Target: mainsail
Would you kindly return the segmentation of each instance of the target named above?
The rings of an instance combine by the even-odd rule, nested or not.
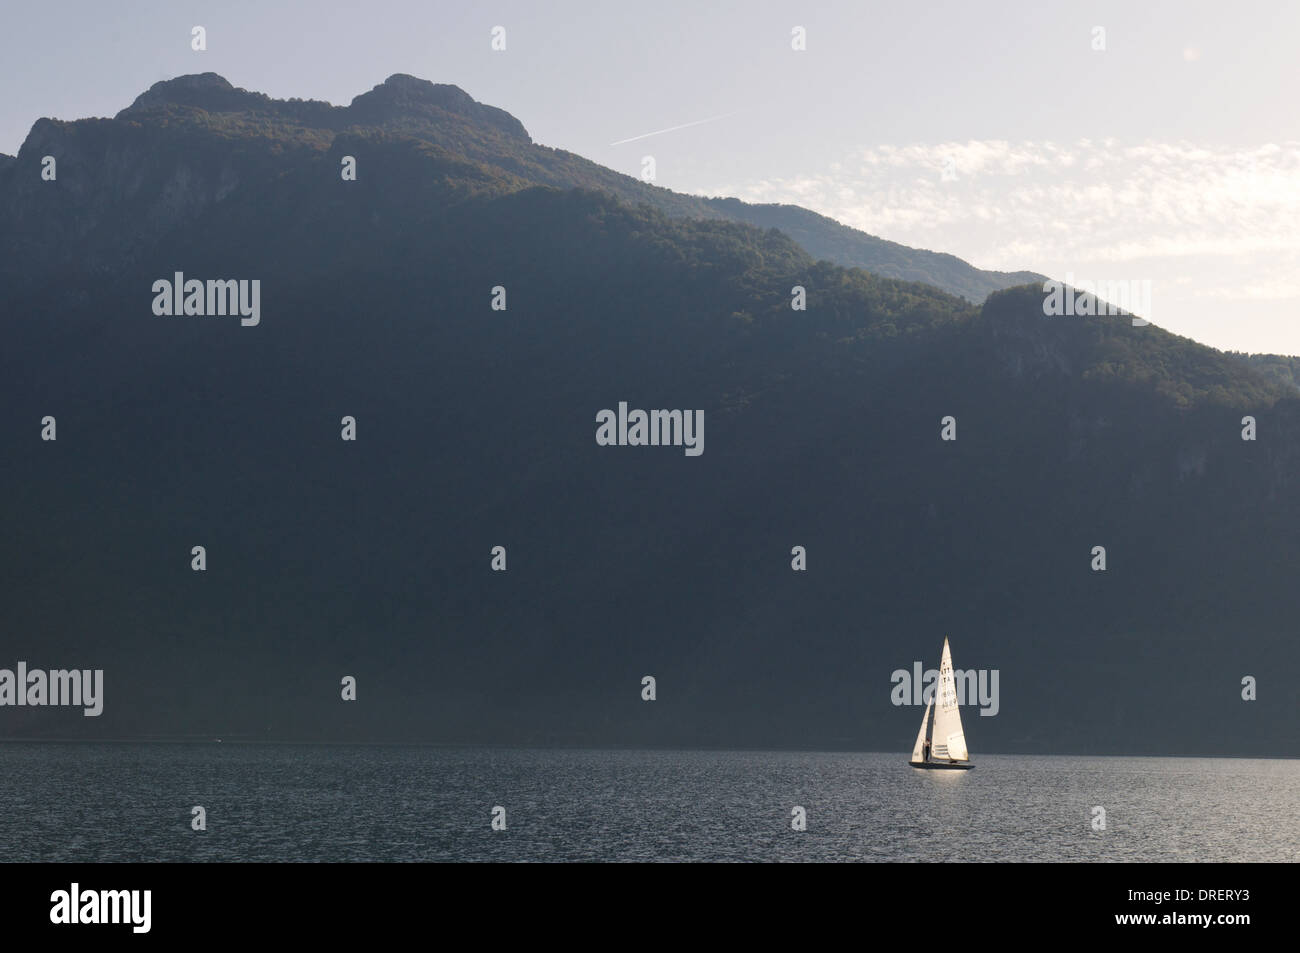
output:
[[[935,717],[932,740],[932,758],[966,761],[969,757],[959,712],[949,645],[945,637],[935,696]]]
[[[914,747],[911,760],[918,763],[923,762],[923,746],[925,739],[932,703],[927,703],[926,709]]]

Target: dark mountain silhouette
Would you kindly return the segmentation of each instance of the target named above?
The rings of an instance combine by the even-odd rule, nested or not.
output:
[[[718,218],[783,229],[813,255],[849,267],[862,267],[881,275],[929,283],[979,304],[991,291],[1044,279],[1032,272],[1009,273],[982,271],[953,256],[915,249],[866,234],[809,211],[792,206],[747,204],[734,199],[708,199],[679,194],[613,171],[571,153],[534,144],[521,122],[502,110],[477,103],[459,88],[397,74],[343,108],[315,101],[284,101],[236,88],[217,74],[207,73],[157,83],[117,116],[119,120],[215,127],[259,136],[278,129],[291,139],[324,142],[320,130],[332,134],[356,126],[387,130],[437,145],[489,169],[502,189],[535,185],[602,190],[632,203],[646,203],[674,217]]]
[[[947,635],[959,667],[999,670],[999,715],[965,714],[972,751],[1296,755],[1295,618],[1300,408],[1293,390],[1234,357],[1123,318],[1044,318],[1041,285],[999,290],[979,305],[934,287],[813,259],[807,212],[779,211],[790,231],[757,227],[690,211],[692,201],[532,143],[516,120],[455,90],[397,76],[345,108],[248,94],[209,74],[157,85],[114,119],[37,122],[14,162],[0,165],[0,270],[5,346],[0,354],[3,666],[104,668],[105,714],[0,707],[2,737],[177,737],[547,743],[909,748],[920,712],[890,704],[892,671],[933,665]],[[705,410],[705,451],[596,445],[596,412],[619,405]],[[184,276],[260,280],[262,320],[153,314],[153,281]],[[358,678],[358,701],[339,700],[342,676]],[[489,570],[491,547],[507,547],[507,572]],[[807,547],[808,572],[790,570],[794,545]],[[339,439],[343,415],[357,418],[357,442]],[[207,547],[208,571],[190,571],[194,545]],[[940,418],[956,417],[958,440],[940,440]],[[640,700],[645,674],[658,678],[658,700]],[[1259,679],[1258,701],[1241,700],[1243,677]],[[57,418],[57,442],[39,439],[44,416]],[[1259,440],[1240,439],[1244,415],[1257,418]],[[57,157],[57,180],[41,180],[42,156]],[[490,309],[493,287],[507,288],[508,310]],[[793,286],[807,289],[807,311],[790,309]],[[341,180],[343,156],[356,157],[357,181]],[[1107,571],[1090,571],[1096,545],[1106,546]]]

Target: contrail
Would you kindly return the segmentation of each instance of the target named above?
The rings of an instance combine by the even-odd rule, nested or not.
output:
[[[609,144],[615,146],[642,139],[715,121],[735,115],[742,110],[737,110],[725,114],[687,123],[648,133],[623,139]]]

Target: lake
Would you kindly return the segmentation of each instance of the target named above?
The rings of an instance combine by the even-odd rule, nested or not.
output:
[[[982,755],[970,772],[918,771],[907,766],[908,753],[528,749],[218,744],[7,743],[0,746],[0,857],[13,861],[1300,861],[1300,760]],[[207,830],[190,829],[195,805],[205,809]],[[805,809],[807,830],[791,830],[793,808]],[[495,807],[504,808],[505,830],[491,828]],[[1105,830],[1094,830],[1096,806],[1104,809]]]

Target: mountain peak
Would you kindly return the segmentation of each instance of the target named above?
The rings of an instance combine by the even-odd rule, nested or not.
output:
[[[440,120],[452,114],[489,127],[512,138],[531,144],[531,138],[520,121],[503,110],[477,102],[468,93],[454,85],[438,84],[406,74],[396,73],[369,91],[355,97],[349,107],[335,107],[323,102],[297,99],[281,100],[234,86],[216,72],[185,75],[155,83],[128,107],[117,114],[117,118],[131,118],[144,112],[174,106],[201,109],[210,113],[238,112],[269,113],[331,128],[350,122],[362,125],[384,125],[413,120]]]
[[[133,129],[116,130],[127,135],[148,134],[134,145],[144,155],[154,148],[153,134],[180,127],[194,134],[184,148],[197,148],[203,135],[213,133],[222,140],[214,154],[237,140],[256,141],[256,153],[288,147],[319,150],[339,136],[372,131],[432,145],[477,168],[455,173],[476,176],[472,189],[513,191],[532,186],[603,191],[633,205],[645,203],[674,218],[728,220],[781,231],[814,257],[849,267],[861,267],[883,277],[925,282],[979,305],[993,291],[1046,280],[1039,274],[982,271],[951,255],[911,248],[864,233],[805,208],[792,205],[751,205],[736,199],[709,199],[663,189],[568,152],[535,145],[522,123],[505,110],[476,101],[465,89],[397,72],[345,105],[296,98],[280,99],[235,86],[213,71],[156,82],[116,116]],[[101,148],[83,137],[78,143],[66,140],[74,124],[38,120],[23,145],[23,153],[38,157],[71,148]],[[211,203],[228,194],[230,185],[211,178],[196,195]],[[184,211],[170,199],[158,196],[158,221],[170,222]],[[0,156],[0,176],[14,182],[17,160]],[[120,168],[98,154],[83,161],[110,171]],[[113,180],[124,196],[140,185]],[[106,120],[85,120],[98,130]],[[241,162],[253,153],[242,150]],[[110,123],[103,130],[116,135]]]
[[[197,107],[210,111],[232,111],[246,108],[266,100],[265,96],[234,87],[228,80],[213,71],[197,74],[188,74],[155,83],[146,91],[138,96],[128,108],[119,113],[119,117],[157,106],[176,105]]]
[[[520,121],[504,110],[477,102],[467,93],[456,85],[434,83],[408,74],[396,73],[369,91],[354,98],[348,108],[353,117],[362,122],[382,122],[411,117],[424,117],[435,111],[449,112],[490,126],[512,137],[531,143],[531,138]]]
[[[231,90],[236,89],[229,81],[219,74],[210,71],[202,73],[182,75],[169,80],[163,80],[152,85],[150,91],[184,90],[191,91],[216,90]]]
[[[417,95],[423,91],[429,92],[446,91],[460,98],[466,102],[473,102],[472,98],[457,86],[450,84],[435,84],[430,81],[406,73],[394,73],[387,78],[377,89],[381,88],[409,92]]]

